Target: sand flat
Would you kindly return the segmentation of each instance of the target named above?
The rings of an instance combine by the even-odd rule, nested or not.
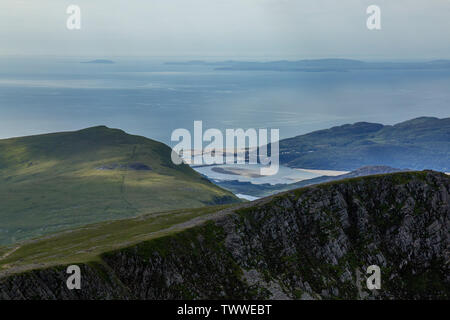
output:
[[[349,173],[351,171],[345,171],[327,170],[317,170],[311,169],[295,168],[295,170],[300,170],[316,174],[320,175],[331,176],[337,176]]]

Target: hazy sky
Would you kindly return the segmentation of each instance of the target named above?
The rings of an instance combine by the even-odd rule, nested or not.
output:
[[[239,0],[17,0],[0,0],[0,55],[80,55],[103,56],[186,56],[286,58],[349,57],[372,59],[423,59],[450,58],[450,0]],[[382,31],[369,31],[366,27],[366,8],[372,4],[380,5],[382,12]],[[69,31],[66,27],[66,9],[71,3],[81,6],[81,30]]]

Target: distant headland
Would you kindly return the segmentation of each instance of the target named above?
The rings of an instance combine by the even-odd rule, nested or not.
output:
[[[114,64],[115,62],[111,60],[103,59],[95,59],[97,60],[85,61],[80,63],[91,64]]]

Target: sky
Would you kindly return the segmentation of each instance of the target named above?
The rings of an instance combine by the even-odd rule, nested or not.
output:
[[[177,57],[254,57],[262,59],[342,57],[378,60],[421,60],[450,58],[450,0],[241,0],[13,0],[0,0],[0,55],[48,55],[112,57],[116,56]],[[368,30],[366,26],[367,15],[366,8],[374,3],[381,8],[381,30]],[[67,7],[73,4],[81,7],[81,30],[70,30],[66,29]]]

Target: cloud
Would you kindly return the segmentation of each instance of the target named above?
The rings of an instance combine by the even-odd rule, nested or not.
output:
[[[2,0],[0,4],[0,54],[36,54],[112,56],[116,55],[175,56],[243,56],[293,58],[335,57],[417,59],[450,58],[450,43],[442,38],[450,29],[450,1],[444,0],[376,0],[348,0],[344,1],[324,0],[150,0],[143,1],[131,0],[50,0],[30,1]],[[382,31],[369,31],[366,27],[366,8],[375,2],[382,8]],[[82,10],[82,30],[69,32],[66,27],[66,8],[71,4],[78,4]]]

